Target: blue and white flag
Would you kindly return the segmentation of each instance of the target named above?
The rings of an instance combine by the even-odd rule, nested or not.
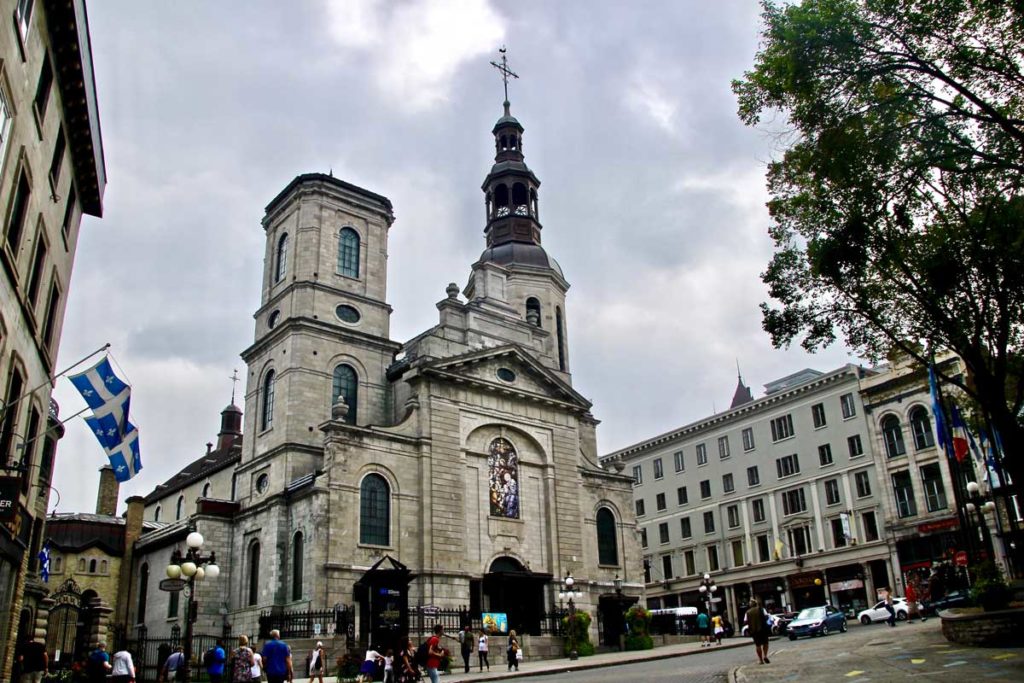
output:
[[[130,392],[130,387],[115,375],[110,365],[108,358],[104,357],[93,367],[81,373],[69,376],[70,380],[79,391],[89,406],[95,411],[116,398],[126,391]]]
[[[39,577],[44,583],[48,582],[50,571],[50,543],[47,539],[38,555],[39,565]]]
[[[115,448],[106,450],[117,481],[122,483],[134,477],[142,468],[139,449],[139,434],[133,425],[131,430]]]
[[[123,402],[113,401],[110,405],[99,411],[94,412],[93,416],[83,418],[104,449],[112,449],[117,447],[123,440],[125,436],[135,428],[126,418],[130,401],[130,395]]]

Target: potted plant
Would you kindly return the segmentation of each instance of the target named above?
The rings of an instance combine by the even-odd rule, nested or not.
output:
[[[654,643],[649,633],[652,616],[649,610],[638,604],[633,606],[624,614],[628,632],[625,638],[625,650],[640,650],[653,649]]]
[[[1012,597],[1012,592],[1004,578],[1001,569],[992,562],[985,562],[976,566],[973,571],[974,581],[970,591],[972,599],[976,604],[982,607],[984,611],[993,611],[1007,608]]]

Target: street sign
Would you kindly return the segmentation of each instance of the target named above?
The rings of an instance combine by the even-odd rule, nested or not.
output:
[[[968,556],[966,551],[960,551],[955,554],[954,561],[957,566],[966,567],[968,564]]]
[[[178,592],[183,590],[186,585],[186,581],[182,579],[169,579],[164,579],[159,582],[159,589],[168,592]]]

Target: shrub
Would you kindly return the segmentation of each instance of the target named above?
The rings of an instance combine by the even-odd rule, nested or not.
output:
[[[1001,569],[990,561],[974,566],[972,573],[975,579],[970,591],[972,600],[986,611],[992,611],[1007,608],[1013,595],[1003,576]]]
[[[566,635],[563,647],[564,653],[567,657],[574,648],[579,656],[588,656],[594,654],[595,649],[590,640],[589,628],[592,620],[589,613],[581,610],[576,610],[574,617],[567,615],[562,618],[563,631]],[[574,631],[570,629],[570,619],[574,619]],[[575,636],[575,643],[573,639],[573,632]]]
[[[624,616],[628,630],[625,640],[625,650],[644,650],[653,648],[653,640],[649,634],[652,617],[651,612],[641,605],[637,604],[630,607]]]
[[[631,633],[625,636],[625,649],[628,651],[653,649],[654,645],[653,639],[650,635],[644,634],[635,634]]]

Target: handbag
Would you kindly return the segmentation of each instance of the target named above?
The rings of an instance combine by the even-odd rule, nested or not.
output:
[[[515,654],[517,661],[522,661],[524,656],[523,654],[523,650],[520,648],[518,648],[515,653]]]

